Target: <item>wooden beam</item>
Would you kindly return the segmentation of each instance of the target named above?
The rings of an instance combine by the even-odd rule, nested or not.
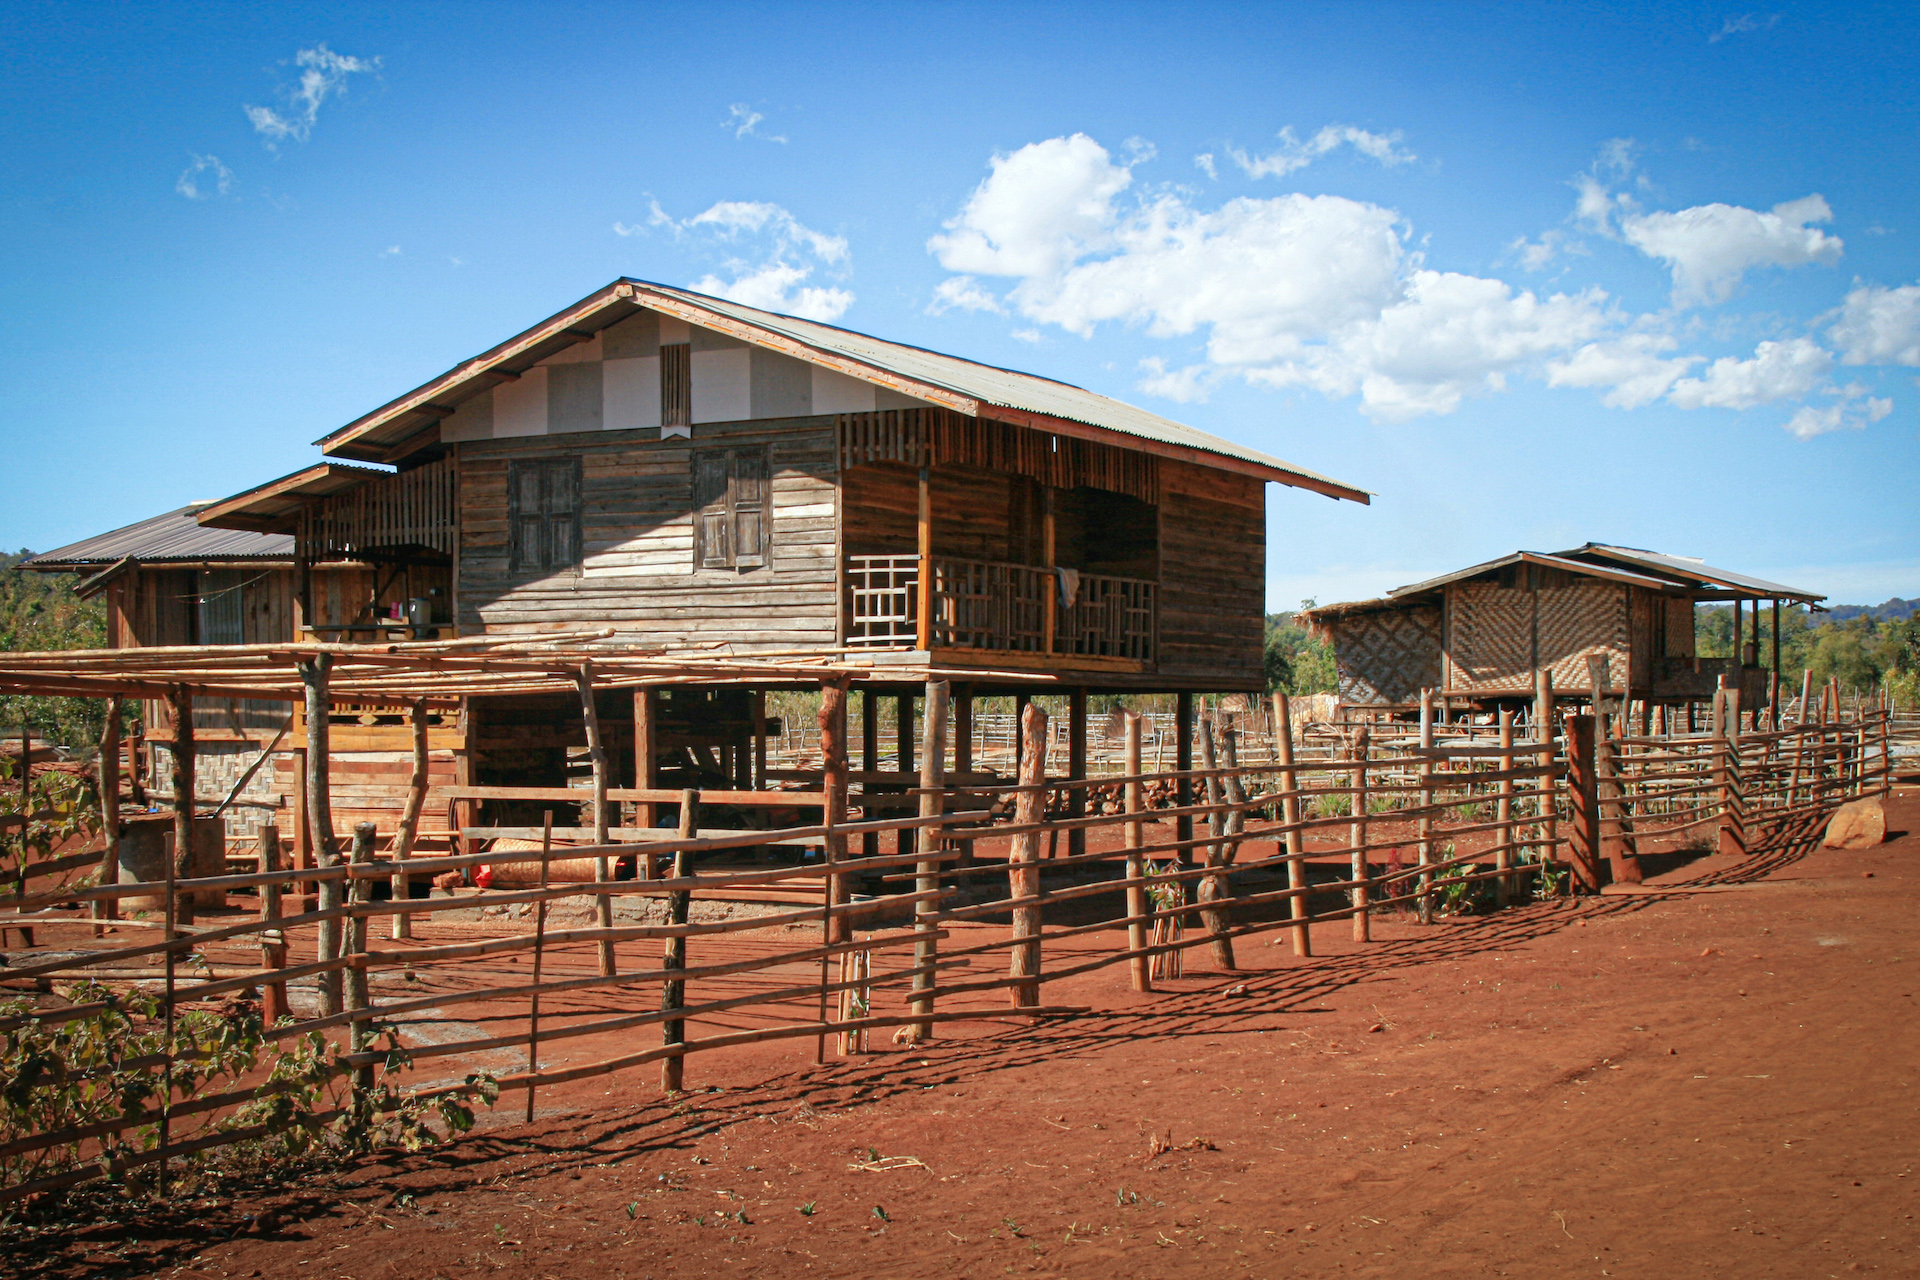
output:
[[[922,466],[918,472],[917,495],[918,504],[916,525],[918,562],[916,584],[916,647],[923,652],[931,651],[932,645],[932,522],[929,468]]]

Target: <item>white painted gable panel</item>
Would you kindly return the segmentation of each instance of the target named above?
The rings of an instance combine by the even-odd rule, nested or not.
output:
[[[604,427],[608,431],[659,427],[660,423],[660,362],[658,357],[626,358],[605,361],[603,386],[605,404]]]

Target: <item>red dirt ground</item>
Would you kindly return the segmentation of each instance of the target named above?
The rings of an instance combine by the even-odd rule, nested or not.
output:
[[[543,1091],[534,1125],[517,1124],[524,1095],[506,1095],[478,1134],[434,1154],[369,1162],[349,1172],[240,1205],[182,1206],[179,1220],[97,1231],[39,1259],[36,1274],[186,1274],[368,1280],[441,1277],[1188,1275],[1795,1277],[1920,1273],[1920,1013],[1920,790],[1904,787],[1891,802],[1889,843],[1866,854],[1818,850],[1745,869],[1708,857],[1627,894],[1438,923],[1381,922],[1370,945],[1348,942],[1345,922],[1316,927],[1316,958],[1299,961],[1267,934],[1239,940],[1240,973],[1204,973],[1204,950],[1188,951],[1188,976],[1149,996],[1125,994],[1123,967],[1048,985],[1047,1002],[1119,1006],[1118,1012],[1047,1024],[951,1024],[936,1043],[811,1066],[811,1040],[764,1044],[692,1058],[682,1099],[661,1100],[652,1068]]]

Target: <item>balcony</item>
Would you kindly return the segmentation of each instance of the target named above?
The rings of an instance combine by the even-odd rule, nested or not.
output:
[[[932,558],[926,643],[931,647],[1153,662],[1157,627],[1157,584],[1152,581],[1024,565],[936,556]],[[870,555],[847,557],[847,644],[851,647],[915,648],[920,646],[920,559],[913,555]]]

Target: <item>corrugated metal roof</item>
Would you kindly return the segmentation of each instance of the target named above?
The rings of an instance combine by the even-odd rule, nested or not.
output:
[[[1811,603],[1825,600],[1826,596],[1709,566],[1698,560],[1638,549],[1591,543],[1586,543],[1582,547],[1559,554],[1570,557],[1591,555],[1734,589],[1762,598],[1776,598]]]
[[[288,527],[295,521],[306,502],[314,498],[339,493],[394,474],[388,471],[325,461],[197,509],[197,518],[204,527],[264,531]]]
[[[290,535],[257,533],[203,527],[195,518],[198,504],[181,508],[35,556],[24,562],[25,567],[48,570],[111,564],[130,556],[144,563],[163,563],[171,561],[283,560],[292,563],[295,541]]]
[[[1637,586],[1660,588],[1676,585],[1669,581],[1549,554],[1520,551],[1506,556],[1418,583],[1393,589],[1387,594],[1395,598],[1423,593],[1517,563],[1529,563]]]
[[[1023,414],[1042,419],[1029,424],[1046,430],[1048,420],[1115,433],[1186,455],[1201,465],[1241,464],[1226,469],[1256,468],[1266,478],[1365,503],[1369,493],[1324,475],[1071,384],[939,353],[664,285],[624,279],[317,442],[331,455],[375,457],[370,445],[394,446],[449,411],[449,407],[494,384],[488,377],[491,370],[537,362],[569,342],[624,318],[636,306],[651,307],[932,401],[971,415],[1021,422]]]

